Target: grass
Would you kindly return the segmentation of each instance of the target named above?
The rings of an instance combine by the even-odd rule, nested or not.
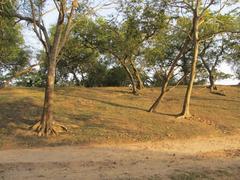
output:
[[[139,142],[150,141],[158,141],[164,139],[170,139],[189,138],[199,136],[217,136],[229,133],[229,134],[238,132],[240,128],[240,87],[221,86],[220,89],[223,89],[227,96],[220,96],[209,93],[208,89],[198,86],[194,88],[192,97],[191,112],[195,115],[193,119],[189,120],[182,120],[176,119],[176,115],[181,111],[182,102],[185,90],[185,87],[180,86],[167,95],[158,110],[158,113],[148,113],[146,111],[159,93],[159,88],[147,88],[143,90],[140,96],[135,96],[130,93],[128,89],[123,87],[117,88],[108,87],[102,88],[79,88],[75,87],[57,88],[55,93],[54,116],[55,120],[60,122],[69,127],[69,132],[56,137],[42,138],[37,137],[27,128],[39,119],[41,114],[43,101],[43,89],[33,88],[8,88],[0,90],[0,147],[5,148],[26,147],[49,146],[74,144],[103,143]]]
[[[223,179],[232,179],[232,174],[227,170],[202,170],[201,172],[197,171],[193,171],[177,173],[177,174],[170,176],[171,180],[204,180],[202,179],[206,180]]]

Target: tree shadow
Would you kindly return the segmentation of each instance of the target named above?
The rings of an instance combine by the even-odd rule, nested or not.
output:
[[[83,98],[82,96],[83,99],[95,101],[109,105],[117,107],[125,108],[130,109],[140,110],[143,111],[148,111],[146,109],[134,106],[124,105],[120,104],[107,101],[98,99],[96,98]]]
[[[132,91],[131,90],[127,90],[127,87],[126,90],[122,90],[110,89],[92,88],[91,90],[96,91],[100,92],[99,91],[107,93],[119,93],[133,95]]]
[[[180,116],[182,114],[180,113],[170,113],[156,112],[152,112],[160,115],[161,115],[175,117],[176,118]]]
[[[93,120],[97,118],[98,117],[98,113],[85,113],[83,112],[82,114],[82,112],[78,114],[72,114],[68,113],[67,116],[68,116],[72,119],[71,120],[77,121],[88,122]]]
[[[75,97],[82,98],[82,99],[94,101],[102,103],[113,106],[118,107],[132,109],[144,111],[148,111],[146,109],[134,106],[124,105],[112,102],[110,102],[108,101],[95,98],[79,96],[68,94],[58,93],[58,94],[70,97]]]
[[[33,99],[29,98],[23,98],[20,100],[8,102],[4,102],[0,101],[0,128],[4,129],[9,133],[13,132],[16,128],[25,129],[35,123],[35,119],[38,117],[42,110],[40,106],[36,105],[36,103],[34,103]]]
[[[224,96],[221,98],[209,98],[196,96],[192,96],[193,99],[203,101],[207,101],[205,100],[212,101],[219,101],[232,102],[239,103],[240,101],[231,99],[232,100],[228,99],[224,99],[223,100]]]

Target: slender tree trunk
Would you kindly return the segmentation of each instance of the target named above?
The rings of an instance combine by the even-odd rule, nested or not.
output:
[[[134,74],[135,77],[137,82],[137,86],[136,84],[137,89],[141,90],[142,89],[144,88],[144,85],[139,72],[138,69],[137,69],[131,59],[130,62],[130,63],[132,67]]]
[[[209,76],[208,77],[210,85],[208,87],[210,90],[210,92],[213,92],[213,90],[217,90],[217,88],[215,84],[215,79],[213,75],[213,71],[215,67],[214,66],[211,68],[209,67],[203,57],[202,55],[201,58],[201,59],[204,66],[207,71]]]
[[[167,89],[168,81],[169,80],[164,80],[163,84],[161,88],[161,92],[159,96],[155,101],[148,111],[149,112],[155,112],[157,107],[158,107],[161,101],[164,96]]]
[[[167,89],[167,87],[169,80],[164,81],[164,84],[162,86],[161,92],[159,96],[154,103],[150,108],[148,111],[149,112],[156,112],[156,109],[160,103],[166,93],[172,90],[178,86],[184,79],[187,74],[185,75],[181,78],[179,79],[175,86],[169,89]]]
[[[130,79],[132,86],[132,93],[136,95],[137,94],[137,90],[134,78],[131,72],[127,66],[123,63],[121,63],[124,68],[126,71]]]
[[[196,68],[198,58],[199,48],[199,39],[198,35],[199,31],[199,24],[198,9],[198,5],[195,7],[197,7],[194,12],[193,24],[194,32],[193,40],[194,52],[194,56],[192,62],[191,68],[190,79],[185,96],[183,106],[182,112],[180,117],[187,118],[191,116],[190,111],[190,102],[192,91],[194,80],[195,80]]]
[[[171,78],[173,74],[174,70],[175,67],[178,61],[181,57],[182,55],[186,53],[186,50],[188,45],[190,41],[189,37],[187,37],[184,42],[182,47],[181,48],[179,52],[173,61],[166,77],[166,78],[163,79],[163,84],[161,88],[161,91],[159,96],[155,101],[148,111],[148,112],[152,112],[156,111],[156,109],[159,105],[167,90],[168,85]],[[192,34],[192,30],[190,33],[190,37]]]
[[[215,84],[214,77],[212,74],[211,70],[209,73],[209,78],[210,86],[209,84],[210,92],[214,92],[212,91],[217,90],[217,88]]]
[[[183,72],[185,76],[184,77],[183,84],[186,85],[188,84],[188,79],[187,75],[189,72],[187,61],[186,56],[185,58],[185,54],[182,59],[183,61]]]
[[[73,77],[75,81],[77,86],[80,86],[81,85],[80,81],[77,76],[75,72],[73,71],[72,70]]]

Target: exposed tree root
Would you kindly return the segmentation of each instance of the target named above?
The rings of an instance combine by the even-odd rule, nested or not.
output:
[[[38,136],[45,136],[54,135],[58,135],[59,133],[66,132],[68,131],[67,127],[64,126],[64,125],[54,122],[50,123],[52,124],[47,124],[43,123],[40,121],[37,122],[37,123],[30,127],[30,129],[36,132]]]
[[[226,96],[226,94],[222,91],[212,90],[211,93],[214,94],[222,96]]]
[[[137,90],[136,92],[133,92],[132,91],[133,95],[139,96],[140,94]]]
[[[151,109],[147,110],[147,112],[154,113],[158,112],[154,109],[150,108]]]
[[[181,113],[178,117],[177,115],[177,119],[189,119],[193,117],[191,114],[185,113],[186,114]]]

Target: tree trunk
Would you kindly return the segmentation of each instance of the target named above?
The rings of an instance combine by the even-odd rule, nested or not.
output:
[[[193,38],[194,54],[191,67],[190,79],[185,96],[184,100],[183,107],[180,118],[186,118],[191,117],[190,110],[190,102],[192,91],[193,85],[195,78],[196,70],[196,66],[198,58],[199,44],[199,39],[198,35],[199,31],[198,6],[197,7],[194,12],[193,22],[194,34]]]
[[[39,136],[47,136],[52,134],[55,135],[63,129],[63,130],[67,130],[64,126],[57,124],[53,122],[53,103],[54,93],[55,77],[56,71],[57,57],[59,52],[59,48],[63,27],[63,17],[59,16],[53,43],[51,47],[50,45],[49,51],[47,54],[48,61],[48,65],[47,82],[45,89],[45,94],[43,110],[41,118],[42,119],[31,128],[37,132]],[[60,127],[61,129],[57,129],[55,128]]]
[[[130,63],[132,67],[134,74],[135,77],[137,82],[137,86],[136,84],[137,89],[141,90],[142,89],[144,88],[144,84],[143,83],[139,72],[132,61],[131,59],[130,62]]]
[[[187,75],[189,72],[187,61],[186,56],[185,58],[185,54],[182,59],[183,63],[183,69],[184,77],[183,84],[186,85],[188,84],[188,76]]]
[[[148,111],[148,112],[152,112],[156,111],[156,109],[159,105],[167,90],[168,84],[173,74],[174,70],[175,67],[178,61],[181,57],[182,55],[186,53],[186,50],[188,45],[190,41],[190,39],[191,38],[187,37],[184,42],[182,47],[181,48],[179,52],[172,63],[167,75],[163,80],[163,84],[161,90],[161,92],[159,96],[155,101]],[[190,35],[192,35],[192,31],[194,30],[191,30]]]
[[[48,68],[47,79],[47,83],[45,89],[45,94],[43,110],[41,118],[41,120],[34,125],[32,127],[33,130],[37,132],[39,136],[57,135],[58,132],[67,131],[67,128],[53,121],[53,113],[54,87],[55,83],[56,67],[56,54],[54,53],[52,53],[48,59],[48,64],[49,62]]]
[[[148,111],[149,112],[155,112],[156,110],[156,109],[164,96],[167,89],[168,81],[169,80],[164,80],[161,90],[161,92],[159,96],[155,101]]]
[[[74,71],[72,71],[73,77],[75,81],[77,86],[80,86],[81,84],[81,83],[76,74]]]
[[[217,90],[217,87],[215,86],[214,75],[213,77],[211,70],[209,73],[209,78],[210,86],[209,84],[210,92],[214,92],[212,91]]]
[[[45,95],[43,111],[41,119],[41,125],[42,129],[40,131],[41,133],[46,134],[46,135],[51,134],[52,129],[53,113],[53,107],[54,89],[55,76],[56,64],[56,59],[53,58],[55,57],[49,57],[52,59],[49,59],[49,64],[47,78],[47,84],[45,90]]]
[[[132,93],[136,95],[138,93],[137,90],[134,78],[131,72],[127,66],[123,63],[121,63],[124,68],[126,71],[130,79],[132,86]]]
[[[202,55],[201,58],[201,59],[204,66],[207,71],[209,76],[208,75],[210,85],[208,87],[210,90],[210,92],[213,92],[213,90],[217,90],[217,87],[215,85],[215,79],[213,75],[214,65],[210,70],[210,68],[207,64]]]

